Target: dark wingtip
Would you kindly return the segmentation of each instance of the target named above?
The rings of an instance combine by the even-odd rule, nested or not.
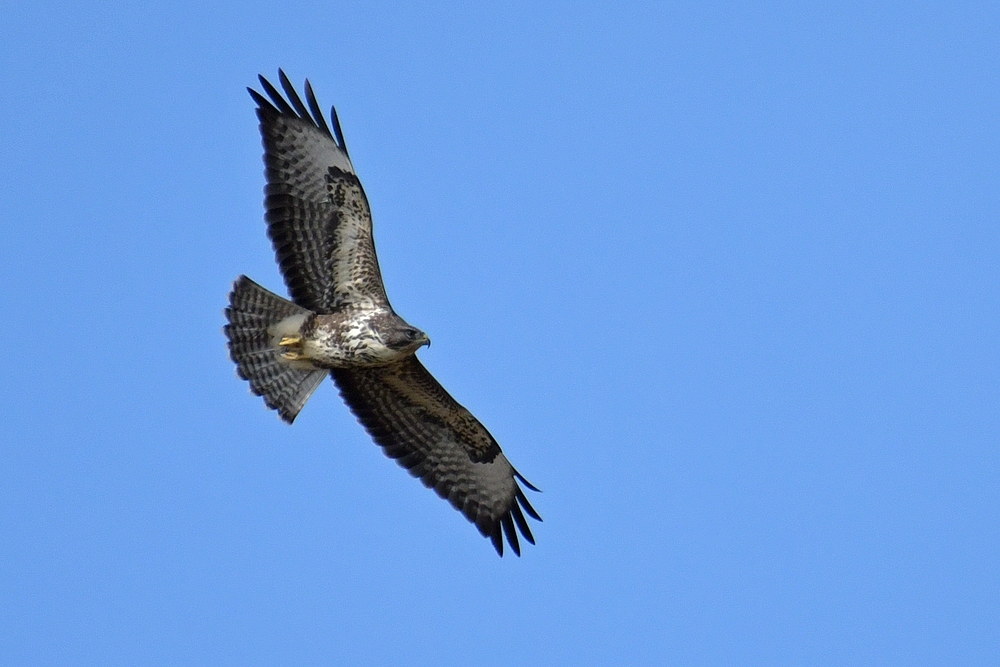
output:
[[[302,101],[291,82],[282,69],[279,68],[279,80],[289,101],[295,109],[299,117],[305,120],[312,120],[311,115]]]
[[[306,98],[317,126],[329,136],[333,136],[319,105],[310,82],[307,78],[305,84],[305,88]]]
[[[511,514],[519,530],[528,542],[534,545],[536,543],[526,520],[519,505],[516,502],[511,505]]]
[[[489,537],[495,549],[500,557],[503,558],[503,541],[502,539],[499,525],[497,525],[494,530],[490,533]]]
[[[335,107],[331,107],[331,115],[334,127],[334,131],[336,139],[341,149],[349,156],[349,153],[346,144],[337,112]]]
[[[278,112],[277,108],[268,100],[257,91],[247,86],[247,90],[257,105],[259,110],[277,114]]]
[[[521,555],[518,537],[512,520],[511,513],[506,513],[501,520],[501,524],[505,535],[514,553],[519,557]]]
[[[291,106],[270,82],[262,75],[258,75],[259,81],[265,92],[277,108],[284,114],[297,117],[295,110]]]
[[[335,108],[331,107],[332,131],[318,104],[314,91],[308,78],[305,83],[306,104],[302,100],[291,81],[283,70],[278,68],[279,82],[284,91],[284,96],[262,75],[257,76],[266,96],[251,88],[246,88],[262,111],[287,115],[311,122],[327,135],[333,137],[340,149],[349,156],[340,122]]]
[[[518,487],[516,491],[516,496],[517,500],[526,512],[533,518],[541,522],[544,521],[543,520],[534,508],[533,508],[522,490]]]
[[[529,489],[535,492],[541,493],[542,491],[531,483],[518,472],[514,469],[513,475],[519,480]]]

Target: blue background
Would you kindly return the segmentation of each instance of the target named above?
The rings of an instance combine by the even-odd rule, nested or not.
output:
[[[6,340],[0,396],[0,660],[4,665],[611,665],[1000,665],[998,215],[1000,11],[994,3],[868,3],[438,4],[338,3],[42,3],[1,6],[0,297]],[[324,107],[336,102],[358,172],[371,199],[385,283],[396,310],[435,340],[420,356],[445,386],[489,427],[519,470],[545,491],[531,499],[545,518],[523,558],[500,558],[461,516],[380,454],[327,382],[289,428],[236,378],[220,332],[227,291],[239,273],[283,291],[262,220],[260,140],[247,86],[282,66],[297,84],[309,76]]]

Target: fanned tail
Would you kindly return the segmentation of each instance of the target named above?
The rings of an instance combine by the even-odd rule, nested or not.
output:
[[[311,314],[307,310],[267,290],[245,276],[240,276],[234,284],[225,313],[229,323],[223,328],[229,342],[230,357],[236,363],[239,376],[249,382],[252,393],[262,396],[267,406],[278,411],[283,420],[292,423],[313,392],[328,375],[328,371],[296,367],[283,360],[273,344],[271,327],[291,316]]]

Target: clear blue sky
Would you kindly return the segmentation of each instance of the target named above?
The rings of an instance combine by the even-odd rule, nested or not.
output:
[[[1000,665],[1000,384],[1000,141],[1000,12],[995,3],[800,3],[511,4],[269,3],[250,4],[4,2],[0,10],[3,140],[0,144],[0,298],[7,338],[0,407],[0,664],[33,665]],[[332,383],[323,386],[289,428],[235,377],[220,328],[230,282],[242,272],[277,291],[283,288],[262,223],[262,151],[248,86],[281,66],[297,84],[309,76],[324,107],[335,103],[375,216],[377,246],[392,304],[435,341],[420,356],[442,383],[489,427],[516,466],[545,492],[531,498],[545,519],[523,557],[501,559],[461,516],[384,457],[342,404]]]

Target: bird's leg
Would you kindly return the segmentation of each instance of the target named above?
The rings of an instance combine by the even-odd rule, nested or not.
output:
[[[294,361],[304,358],[301,347],[303,341],[301,335],[296,334],[282,336],[278,344],[284,350],[281,355],[284,359]]]

